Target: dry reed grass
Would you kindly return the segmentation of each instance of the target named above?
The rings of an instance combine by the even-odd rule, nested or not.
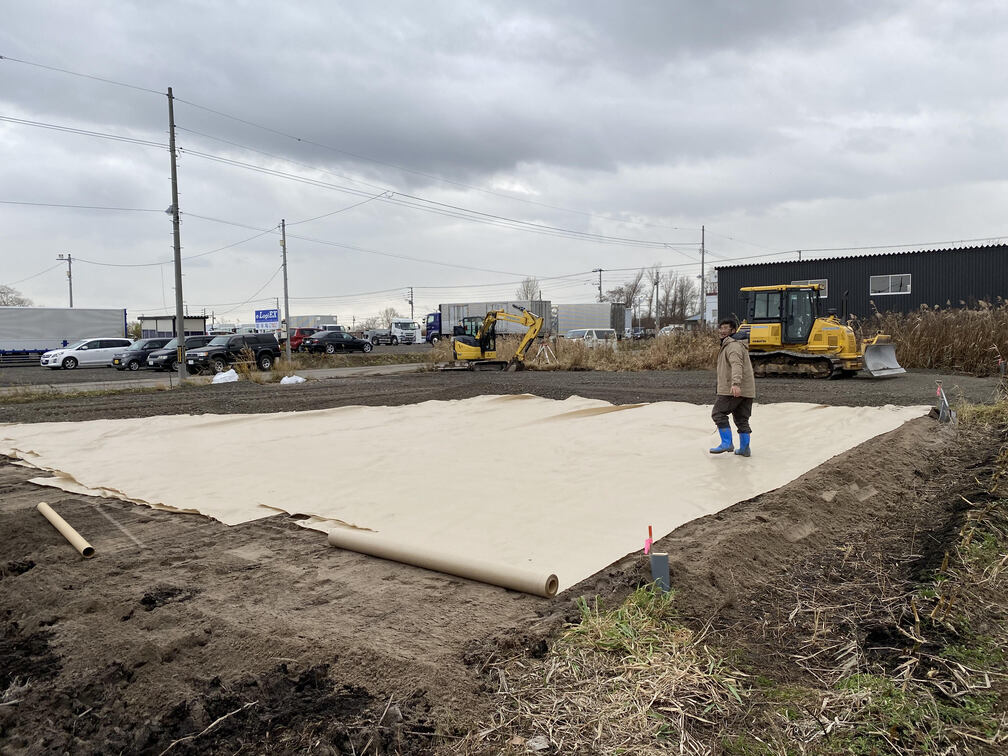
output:
[[[710,329],[696,332],[679,331],[653,339],[638,341],[622,340],[609,345],[590,348],[583,342],[557,338],[535,340],[525,354],[525,364],[529,369],[569,371],[590,370],[615,371],[710,369],[715,365],[718,349],[718,340],[715,330]],[[452,360],[452,352],[449,340],[441,340],[428,354],[427,361],[431,367]],[[498,359],[510,360],[515,354],[519,341],[518,337],[504,336],[497,338]]]
[[[740,673],[729,668],[723,659],[706,645],[704,632],[696,633],[676,623],[672,594],[647,586],[634,592],[616,611],[604,611],[580,598],[581,623],[565,631],[544,659],[515,658],[492,665],[491,678],[497,682],[500,709],[485,727],[454,745],[453,753],[485,753],[488,748],[521,751],[548,749],[551,753],[604,754],[646,754],[667,750],[684,754],[707,754],[711,729],[741,703],[746,694]]]
[[[1000,300],[994,305],[981,301],[976,308],[944,308],[923,306],[918,310],[907,314],[893,313],[878,314],[864,322],[866,332],[882,332],[892,336],[898,360],[904,368],[945,370],[980,376],[995,375],[999,369],[998,360],[1003,355],[1008,355],[1008,303]]]

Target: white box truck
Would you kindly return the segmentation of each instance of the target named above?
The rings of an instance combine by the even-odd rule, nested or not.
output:
[[[127,333],[126,309],[57,308],[1,306],[0,311],[0,357],[29,356],[38,355],[46,351],[63,347],[83,338],[126,337]]]

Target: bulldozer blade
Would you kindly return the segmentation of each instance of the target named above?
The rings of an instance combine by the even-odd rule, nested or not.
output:
[[[874,377],[885,377],[906,373],[905,369],[897,361],[893,345],[888,343],[869,345],[864,348],[863,365],[865,371]]]

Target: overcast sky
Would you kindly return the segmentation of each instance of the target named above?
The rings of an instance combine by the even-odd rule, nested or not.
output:
[[[647,265],[699,275],[702,225],[709,267],[735,260],[809,258],[875,249],[1002,239],[1008,234],[1008,65],[1008,5],[1001,0],[625,2],[483,2],[145,2],[6,0],[0,30],[0,247],[0,284],[11,285],[40,306],[67,306],[67,266],[57,254],[72,254],[74,306],[127,308],[129,318],[174,312],[174,291],[167,88],[174,88],[185,302],[190,313],[213,313],[216,321],[245,322],[283,296],[279,223],[286,218],[291,314],[334,314],[349,325],[391,306],[408,316],[410,286],[417,320],[439,303],[512,298],[524,276],[540,279],[543,298],[559,302],[592,302],[602,267],[603,289],[613,288]]]

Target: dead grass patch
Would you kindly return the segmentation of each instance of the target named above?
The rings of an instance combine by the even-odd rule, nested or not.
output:
[[[608,611],[579,598],[581,621],[563,634],[544,659],[514,658],[491,665],[490,679],[496,681],[500,709],[489,723],[454,746],[454,753],[485,753],[488,749],[545,750],[556,753],[647,754],[666,749],[687,754],[707,753],[705,733],[734,707],[741,705],[746,694],[743,675],[731,668],[718,653],[707,646],[706,632],[694,632],[677,622],[672,596],[647,585],[633,593],[620,607]]]
[[[907,314],[895,313],[879,314],[865,321],[866,329],[883,332],[892,336],[898,361],[905,368],[945,370],[981,376],[995,375],[999,369],[998,359],[1003,355],[1008,355],[1008,303],[1000,300],[993,305],[982,301],[974,308],[941,308],[922,305],[920,309]]]

